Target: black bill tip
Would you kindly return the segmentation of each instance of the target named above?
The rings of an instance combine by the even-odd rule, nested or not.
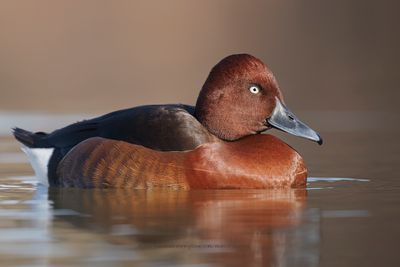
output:
[[[285,105],[281,103],[281,102],[276,96],[276,105],[272,113],[271,117],[267,119],[268,124],[273,127],[296,136],[302,137],[313,141],[321,145],[323,144],[323,141],[319,134],[297,118]]]
[[[321,136],[317,142],[320,146],[321,145],[323,144],[323,138],[322,140]]]

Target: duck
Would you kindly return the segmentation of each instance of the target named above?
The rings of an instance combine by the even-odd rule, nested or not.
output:
[[[221,141],[202,144],[192,150],[180,151],[160,151],[122,141],[98,137],[89,138],[75,146],[60,162],[57,168],[57,183],[58,187],[113,189],[163,189],[182,190],[205,189],[259,189],[282,188],[300,188],[306,186],[307,170],[303,158],[291,147],[276,137],[268,134],[261,135],[251,135],[234,142]]]
[[[75,123],[49,133],[41,132],[33,132],[18,128],[13,128],[13,135],[23,145],[23,149],[30,159],[35,172],[48,179],[42,183],[57,186],[57,170],[60,162],[69,152],[73,148],[83,141],[95,137],[99,137],[141,146],[158,151],[180,151],[193,150],[202,144],[223,142],[235,142],[245,137],[258,134],[273,128],[323,144],[319,134],[297,118],[285,105],[282,93],[272,72],[260,59],[248,54],[236,54],[225,57],[212,68],[198,96],[195,106],[181,104],[149,105],[140,106],[116,111],[94,118]]]

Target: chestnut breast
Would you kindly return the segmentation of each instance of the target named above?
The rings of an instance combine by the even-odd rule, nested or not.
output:
[[[290,187],[306,186],[307,171],[305,164],[302,158],[295,150],[279,139],[271,135],[256,135],[247,137],[235,142],[228,142],[212,143],[201,145],[199,148],[188,153],[186,160],[186,165],[191,167],[187,169],[187,176],[191,188],[217,188],[221,189],[240,188],[267,188]]]
[[[305,186],[307,174],[306,168],[300,155],[286,144],[275,137],[268,135],[257,135],[244,138],[236,142],[218,142],[204,144],[191,151],[167,152],[156,151],[141,146],[119,141],[97,137],[89,139],[79,144],[70,151],[59,164],[57,171],[57,177],[60,186],[69,187],[92,188],[124,188],[147,189],[155,188],[192,189],[267,188]]]

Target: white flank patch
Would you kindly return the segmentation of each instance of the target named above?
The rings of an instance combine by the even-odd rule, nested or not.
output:
[[[22,151],[27,155],[32,167],[34,170],[36,177],[37,178],[39,183],[45,185],[45,186],[49,186],[48,179],[48,165],[50,158],[53,154],[54,148],[31,148],[24,146],[20,148],[22,149]]]

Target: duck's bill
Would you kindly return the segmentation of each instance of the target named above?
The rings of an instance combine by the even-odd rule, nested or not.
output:
[[[320,146],[323,142],[323,141],[319,134],[297,118],[277,97],[276,99],[276,105],[271,117],[267,120],[270,126],[291,134],[311,140],[317,142]]]

